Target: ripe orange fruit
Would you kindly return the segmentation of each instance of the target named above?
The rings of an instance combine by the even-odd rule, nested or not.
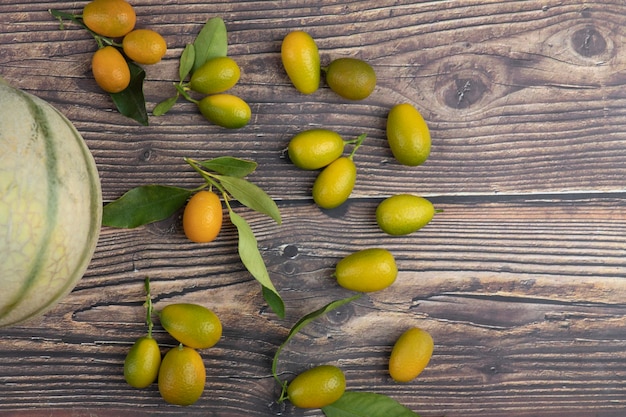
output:
[[[396,281],[398,271],[394,256],[388,250],[381,248],[370,248],[355,252],[347,256],[337,263],[334,275],[339,285],[349,290],[363,292],[370,292],[379,291],[388,287]]]
[[[411,166],[417,166],[425,162],[429,156],[431,149],[431,139],[429,129],[424,119],[415,107],[408,103],[394,105],[389,112],[386,125],[386,132],[389,145],[393,155],[398,162],[404,165]]]
[[[159,312],[159,316],[161,324],[168,333],[181,343],[192,348],[201,349],[212,347],[218,342],[222,334],[222,325],[217,315],[212,311],[201,305],[187,303],[169,304]]]
[[[218,195],[211,191],[206,190],[202,190],[192,196],[185,207],[183,214],[183,226],[184,232],[188,239],[197,243],[205,243],[213,241],[219,233],[222,225],[223,217],[223,210],[221,201]]]
[[[326,209],[336,208],[345,202],[349,197],[355,185],[357,173],[356,165],[350,157],[340,157],[331,163],[322,170],[314,182],[312,190],[312,195],[315,202],[319,207]]]
[[[129,58],[137,63],[146,65],[155,64],[161,60],[167,51],[167,45],[165,40],[158,32],[148,29],[136,29],[125,35],[122,41],[123,51]]]
[[[195,349],[181,345],[170,349],[165,355],[161,363],[158,376],[158,386],[160,394],[165,401],[171,404],[186,406],[193,404],[198,400],[204,391],[206,376],[206,369],[199,353]]]
[[[389,372],[391,377],[398,382],[408,382],[417,377],[428,364],[432,355],[434,347],[434,343],[430,334],[422,329],[414,327],[407,330],[398,338],[392,350],[389,362]]]
[[[287,390],[288,398],[293,405],[300,408],[321,408],[331,404],[339,399],[345,391],[346,383],[344,374],[338,367],[330,365],[322,365],[307,370],[295,377],[288,385]]]
[[[293,31],[286,35],[281,46],[281,58],[285,71],[296,89],[304,94],[310,94],[316,91],[319,86],[321,73],[320,58],[317,46],[313,38],[307,33],[303,31]]]
[[[326,81],[332,91],[347,99],[354,100],[361,100],[367,98],[373,91],[376,85],[376,75],[374,70],[367,62],[353,58],[340,58],[331,62],[326,69]]]
[[[133,345],[127,354],[124,364],[124,376],[127,383],[133,387],[138,388],[145,388],[154,382],[157,377],[161,361],[161,355],[159,347],[155,339],[149,336],[145,336],[138,339]]]
[[[192,74],[189,85],[192,90],[204,94],[212,94],[221,93],[233,87],[238,82],[241,73],[238,64],[230,57],[224,56],[210,59],[196,70]]]
[[[121,37],[127,34],[134,28],[136,21],[136,14],[132,6],[124,0],[94,0],[85,5],[82,15],[84,24],[91,30],[99,35],[114,38]]]
[[[92,73],[97,84],[105,91],[111,93],[117,93],[127,88],[130,83],[130,70],[128,64],[122,54],[114,46],[106,46],[97,50],[92,57]]]

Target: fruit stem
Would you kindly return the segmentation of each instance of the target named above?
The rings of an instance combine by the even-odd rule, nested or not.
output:
[[[152,337],[153,322],[151,318],[153,311],[153,305],[151,299],[150,284],[149,277],[146,277],[144,283],[146,294],[146,300],[144,306],[146,309],[146,323],[148,327],[148,337]]]
[[[186,162],[197,172],[205,179],[206,183],[202,186],[197,189],[199,190],[208,186],[215,186],[223,195],[227,194],[225,190],[213,175],[207,172],[200,167],[197,161],[191,158],[184,157],[185,162]]]
[[[352,151],[347,158],[352,159],[357,150],[361,145],[365,139],[366,138],[366,134],[365,133],[360,135],[356,138],[355,146]]]

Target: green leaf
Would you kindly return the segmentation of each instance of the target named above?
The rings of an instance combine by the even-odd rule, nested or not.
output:
[[[194,72],[208,60],[215,57],[226,56],[228,43],[227,40],[227,31],[224,21],[219,17],[215,17],[208,20],[200,31],[193,43],[195,52],[195,57],[192,72]]]
[[[191,71],[194,65],[195,59],[195,48],[193,44],[187,44],[184,49],[181,55],[179,65],[179,78],[182,83]]]
[[[177,187],[157,185],[148,185],[134,188],[130,190],[118,199],[109,203],[103,207],[103,212],[102,225],[107,226],[121,228],[133,228],[150,223],[166,219],[183,206],[192,193],[192,191]]]
[[[279,224],[282,222],[280,212],[274,200],[268,195],[261,188],[245,179],[228,176],[216,175],[215,177],[228,192],[238,201],[244,205],[254,210],[269,216]]]
[[[148,117],[143,90],[143,82],[145,78],[145,71],[135,63],[128,61],[131,75],[130,83],[128,87],[119,93],[109,93],[119,112],[123,115],[132,119],[146,126],[148,125]]]
[[[161,116],[167,113],[174,105],[177,101],[178,99],[178,95],[176,95],[160,102],[155,106],[152,112],[153,116]]]
[[[364,392],[346,391],[339,400],[329,405],[322,408],[322,410],[327,417],[418,417],[420,416],[395,400],[384,395],[368,392]]]
[[[256,239],[253,232],[245,219],[233,211],[229,209],[230,221],[238,228],[238,249],[240,258],[245,267],[262,286],[264,298],[270,307],[280,318],[284,318],[285,314],[284,302],[275,288],[270,278],[264,262],[258,248]]]
[[[227,176],[242,178],[254,172],[258,165],[255,161],[225,156],[223,157],[219,157],[212,159],[198,162],[198,164],[205,168],[220,174]]]
[[[350,297],[334,301],[304,316],[297,321],[291,329],[285,341],[278,348],[274,356],[272,364],[272,373],[277,379],[276,372],[279,354],[295,334],[296,334],[303,328],[312,321],[321,316],[350,302],[361,297],[363,294],[361,293]]]

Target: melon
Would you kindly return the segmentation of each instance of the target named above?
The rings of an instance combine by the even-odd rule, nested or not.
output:
[[[10,86],[0,77],[0,327],[12,325],[43,315],[73,290],[86,271],[95,251],[100,231],[102,211],[101,185],[95,162],[81,135],[67,118],[54,107],[40,98]]]

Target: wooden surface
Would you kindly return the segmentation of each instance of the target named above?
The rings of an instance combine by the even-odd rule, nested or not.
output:
[[[626,409],[626,193],[626,6],[622,0],[587,1],[389,0],[351,1],[133,1],[140,25],[161,31],[170,46],[164,61],[146,69],[145,93],[149,109],[172,93],[180,53],[209,17],[222,16],[229,32],[229,53],[242,66],[242,80],[232,91],[251,103],[253,121],[243,129],[229,132],[205,122],[191,103],[180,101],[172,112],[144,127],[119,115],[91,78],[89,62],[96,45],[85,31],[71,24],[62,32],[47,8],[79,13],[85,2],[7,0],[0,5],[0,74],[8,81],[51,102],[73,121],[94,154],[101,176],[104,199],[108,202],[134,186],[156,183],[191,187],[200,180],[181,159],[186,156],[202,159],[225,155],[255,159],[260,167],[250,178],[277,200],[284,220],[280,227],[266,217],[242,208],[236,210],[250,222],[274,283],[286,301],[287,315],[283,321],[266,308],[258,286],[238,260],[235,228],[227,222],[217,241],[202,246],[185,240],[179,217],[130,231],[104,228],[93,261],[78,287],[45,317],[0,332],[0,415],[15,416],[201,415],[206,416],[322,416],[321,411],[276,407],[277,386],[270,373],[271,358],[298,317],[347,294],[330,278],[336,261],[355,250],[375,246],[387,247],[396,255],[400,272],[397,282],[387,290],[367,296],[312,323],[284,349],[278,368],[285,378],[316,364],[333,363],[345,370],[349,389],[387,394],[423,416],[476,416],[543,417],[623,416]],[[221,317],[225,335],[216,347],[202,351],[208,371],[206,391],[196,404],[185,409],[164,404],[156,387],[138,391],[124,384],[122,362],[131,343],[143,333],[143,278],[150,275],[156,308],[175,302],[198,302],[211,308]],[[297,170],[285,157],[284,149],[293,134],[314,126],[330,127],[348,138],[367,132],[368,137],[355,158],[360,174],[350,201],[334,211],[320,211],[309,198],[315,173]],[[318,40],[323,63],[345,55],[370,61],[378,75],[378,87],[369,99],[354,103],[340,99],[325,86],[311,96],[300,95],[289,83],[279,61],[280,41],[292,29],[306,29]],[[387,109],[403,100],[413,103],[427,119],[433,138],[432,156],[422,167],[408,168],[395,163],[386,143],[384,127]],[[398,192],[421,194],[443,210],[425,229],[405,237],[387,237],[377,227],[372,213],[382,198]],[[436,340],[433,359],[421,376],[410,384],[394,384],[385,371],[391,346],[403,329],[415,325],[427,329]],[[175,343],[157,324],[156,336],[164,349]]]

